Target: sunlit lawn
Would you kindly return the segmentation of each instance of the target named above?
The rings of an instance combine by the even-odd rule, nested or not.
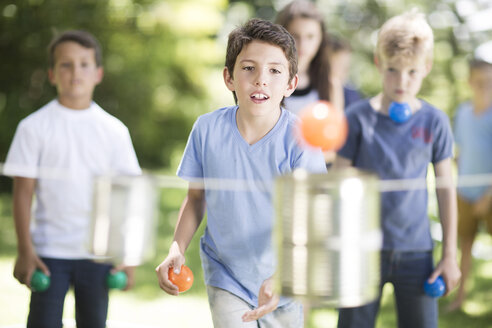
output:
[[[162,293],[157,296],[146,296],[144,291],[124,292],[112,290],[108,322],[108,327],[203,327],[207,328],[212,327],[207,301],[202,295],[184,295],[177,297],[166,296]],[[2,285],[0,297],[0,304],[2,311],[0,318],[0,327],[25,327],[25,321],[28,311],[29,291],[15,281],[11,275],[12,269],[12,258],[1,258],[0,263],[0,280]],[[65,303],[64,314],[65,327],[76,327],[73,323],[74,313],[74,301],[73,294],[69,293]]]
[[[158,288],[154,271],[155,266],[164,258],[170,243],[179,205],[184,195],[183,191],[166,191],[161,198],[156,256],[137,269],[137,280],[135,288],[129,292],[111,291],[108,321],[108,328],[127,327],[175,327],[180,328],[193,327],[208,328],[212,327],[198,251],[198,235],[202,235],[203,225],[187,251],[187,263],[195,273],[195,282],[191,290],[177,297],[168,296]],[[4,194],[0,200],[0,327],[24,327],[28,311],[29,291],[12,277],[12,273],[15,256],[15,237],[10,210],[10,198]],[[440,300],[440,327],[492,327],[492,262],[475,258],[469,300],[465,303],[464,310],[449,314],[444,311],[451,298]],[[383,303],[376,328],[397,327],[391,286],[387,285],[384,290]],[[337,315],[335,309],[313,309],[307,327],[311,328],[336,327]],[[74,301],[73,296],[70,292],[66,300],[64,312],[65,327],[74,327]],[[480,237],[481,245],[488,247],[481,251],[488,252],[492,255],[490,238],[483,233]]]

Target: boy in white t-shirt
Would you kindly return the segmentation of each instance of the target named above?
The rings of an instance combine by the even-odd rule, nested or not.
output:
[[[92,185],[96,176],[111,174],[139,175],[141,172],[128,130],[124,124],[106,112],[92,101],[93,89],[102,81],[103,73],[100,45],[92,35],[83,31],[67,31],[56,37],[49,47],[50,64],[49,79],[56,88],[58,97],[20,122],[11,145],[4,168],[4,174],[14,177],[13,200],[13,210],[18,243],[18,253],[14,270],[14,277],[29,288],[32,273],[37,269],[52,277],[50,287],[44,292],[32,292],[27,327],[62,327],[62,321],[64,298],[70,286],[74,287],[77,327],[105,327],[108,305],[108,289],[105,284],[105,278],[111,269],[111,264],[94,262],[85,247],[89,231],[92,202]],[[128,275],[127,289],[133,285],[133,267],[121,267]],[[34,193],[37,197],[33,220],[36,224],[31,224],[31,207]]]

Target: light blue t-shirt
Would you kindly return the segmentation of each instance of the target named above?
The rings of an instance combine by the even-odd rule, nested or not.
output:
[[[426,179],[428,163],[437,163],[452,156],[453,139],[449,121],[445,113],[422,101],[422,108],[414,114],[407,122],[400,124],[393,122],[388,116],[375,111],[367,99],[354,104],[346,112],[349,125],[349,132],[346,145],[339,151],[339,155],[351,160],[354,166],[374,172],[383,180],[394,179]],[[427,189],[422,189],[385,192],[381,194],[382,205],[381,214],[384,250],[415,251],[423,251],[432,249],[433,245],[430,233],[427,211]]]
[[[479,174],[488,174],[492,173],[492,107],[477,116],[473,111],[472,103],[467,102],[458,107],[454,122],[454,131],[456,144],[459,150],[458,163],[458,171],[460,176]],[[485,192],[490,188],[485,184],[484,186],[468,187],[459,187],[458,192],[461,196],[470,201],[476,201],[482,197]]]
[[[275,270],[276,263],[271,242],[273,224],[272,190],[274,178],[292,171],[296,168],[303,168],[314,173],[327,172],[321,150],[303,149],[299,147],[293,133],[294,124],[297,119],[294,114],[282,109],[281,116],[272,130],[255,144],[249,145],[242,137],[236,125],[236,114],[238,106],[223,108],[198,117],[191,132],[177,175],[187,180],[205,179],[205,190],[207,217],[207,226],[201,240],[200,249],[206,284],[227,290],[256,307],[259,289],[264,280],[272,276]],[[214,179],[220,179],[226,189],[221,190],[220,182]],[[246,183],[249,188],[243,188]],[[231,184],[231,180],[238,181]]]

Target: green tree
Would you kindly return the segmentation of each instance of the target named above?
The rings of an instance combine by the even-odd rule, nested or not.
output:
[[[0,161],[4,161],[17,124],[23,118],[55,97],[54,88],[48,83],[46,47],[55,32],[70,29],[85,29],[95,34],[103,46],[105,73],[103,83],[97,87],[94,98],[105,109],[119,118],[129,127],[141,165],[149,169],[174,169],[181,154],[192,124],[198,115],[231,103],[232,99],[223,85],[220,72],[223,66],[226,38],[230,30],[253,16],[271,19],[289,0],[97,0],[60,1],[52,0],[0,0],[0,51],[2,58],[0,81]],[[314,1],[325,15],[329,30],[350,40],[354,51],[352,76],[354,81],[367,96],[379,92],[379,77],[372,60],[377,29],[390,17],[415,7],[425,13],[435,32],[435,57],[433,70],[423,85],[422,96],[451,115],[457,104],[468,97],[466,57],[478,44],[491,39],[492,29],[487,18],[492,6],[488,1],[454,0],[444,1],[434,0],[391,1],[387,0],[318,0]],[[0,191],[10,190],[8,178],[0,178]]]
[[[349,40],[354,50],[352,72],[353,82],[360,87],[363,93],[369,96],[376,94],[380,89],[380,84],[374,82],[380,80],[379,76],[373,61],[373,54],[377,32],[380,26],[388,19],[393,16],[415,8],[424,13],[434,31],[435,37],[435,45],[433,70],[422,86],[421,96],[452,116],[457,105],[469,96],[467,85],[467,58],[479,44],[492,39],[492,25],[490,19],[492,12],[492,1],[454,0],[443,1],[439,0],[353,0],[349,1],[341,0],[313,0],[325,17],[326,25],[330,32]],[[250,8],[252,12],[251,16],[256,16],[272,20],[277,12],[291,0],[259,0],[241,1],[231,0],[229,10],[233,11],[242,5]]]
[[[69,29],[82,29],[93,33],[101,42],[103,49],[105,76],[102,84],[97,87],[94,96],[95,101],[110,113],[121,119],[129,128],[142,167],[149,169],[168,168],[173,166],[173,158],[180,155],[192,124],[198,115],[211,110],[209,79],[212,74],[220,74],[222,58],[217,55],[220,51],[214,37],[221,26],[222,19],[220,13],[227,3],[220,0],[171,0],[167,1],[135,0],[84,0],[78,1],[30,0],[26,1],[0,1],[0,52],[2,56],[2,72],[0,79],[0,162],[4,161],[16,127],[19,121],[55,97],[55,90],[49,83],[47,76],[47,46],[55,33]],[[3,177],[0,190],[10,190],[8,180]]]

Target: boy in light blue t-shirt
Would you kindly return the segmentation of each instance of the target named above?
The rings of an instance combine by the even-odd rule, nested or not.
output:
[[[297,57],[293,38],[281,26],[259,19],[254,19],[230,33],[228,42],[224,80],[226,85],[233,93],[237,105],[220,109],[198,118],[190,135],[178,172],[179,176],[190,181],[204,181],[204,190],[190,187],[181,210],[173,242],[167,257],[156,269],[161,289],[172,295],[178,295],[178,288],[168,280],[168,270],[172,267],[177,272],[185,260],[184,253],[203,217],[206,206],[207,216],[207,226],[200,245],[202,262],[214,327],[256,327],[260,324],[275,327],[303,327],[302,306],[290,300],[280,299],[273,294],[271,278],[275,270],[275,261],[271,243],[273,220],[271,189],[275,177],[292,171],[296,168],[304,168],[317,173],[326,171],[321,150],[300,149],[293,133],[293,126],[298,118],[281,107],[282,100],[293,92],[297,85]],[[225,182],[234,181],[234,190]]]
[[[454,130],[458,156],[457,157],[459,176],[482,174],[492,174],[492,63],[482,59],[476,58],[470,62],[469,84],[472,90],[472,100],[459,105],[455,119]],[[458,187],[458,233],[461,252],[461,263],[462,279],[455,299],[450,305],[448,310],[455,310],[460,308],[466,297],[466,285],[472,264],[472,248],[481,220],[486,224],[488,232],[492,235],[492,190],[491,186],[482,185],[473,187]]]
[[[412,179],[425,180],[429,163],[433,164],[436,178],[452,183],[452,135],[448,119],[444,113],[417,97],[422,82],[432,67],[433,32],[421,13],[410,12],[393,18],[386,22],[379,31],[375,59],[376,64],[382,76],[383,90],[379,95],[351,106],[346,113],[349,124],[349,133],[346,144],[338,153],[334,167],[350,165],[375,172],[381,180]],[[437,327],[438,311],[436,299],[426,295],[423,289],[424,281],[431,283],[441,274],[447,286],[446,295],[455,287],[460,277],[456,259],[456,189],[450,185],[436,188],[443,235],[442,254],[440,261],[434,269],[432,254],[433,245],[430,233],[427,211],[427,189],[407,189],[403,182],[400,189],[381,193],[382,206],[381,217],[383,236],[383,247],[381,255],[381,291],[386,282],[392,283],[394,287],[398,317],[398,327]],[[338,327],[374,327],[381,298],[362,307],[340,309]],[[406,115],[394,115],[394,111],[407,107]]]

